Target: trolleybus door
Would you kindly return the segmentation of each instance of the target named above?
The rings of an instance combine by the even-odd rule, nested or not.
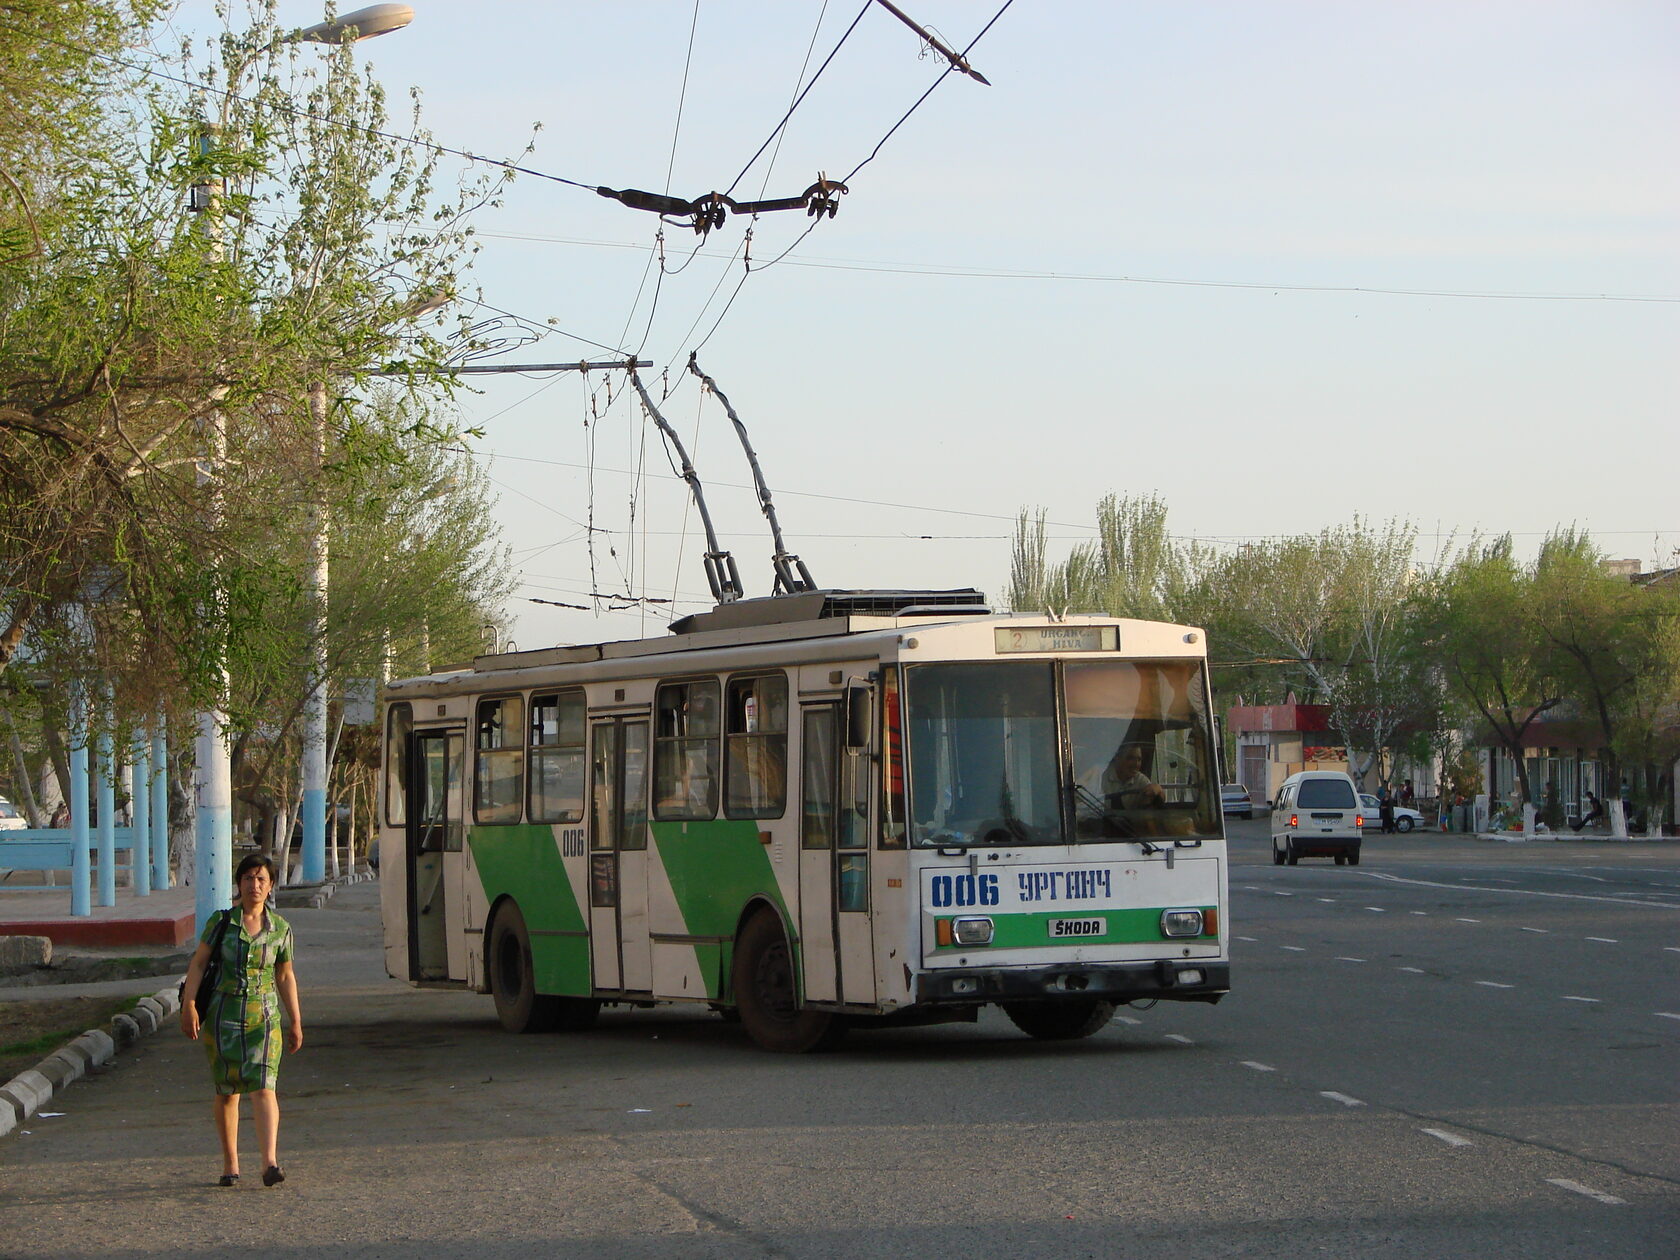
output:
[[[644,719],[615,718],[596,722],[591,728],[590,913],[594,984],[598,988],[650,992],[653,981],[647,893],[647,822],[648,722]]]
[[[869,775],[872,762],[864,749],[847,749],[841,706],[831,704],[807,706],[802,715],[802,806],[800,848],[800,933],[803,945],[805,999],[814,1002],[874,1003],[875,990],[868,874],[870,823]]]
[[[406,863],[409,975],[414,981],[450,979],[450,937],[459,925],[452,922],[450,889],[458,889],[462,862],[462,768],[465,737],[458,731],[418,731],[410,739],[406,839]]]

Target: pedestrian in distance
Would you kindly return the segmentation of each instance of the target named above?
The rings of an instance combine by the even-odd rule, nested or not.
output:
[[[210,919],[189,965],[182,991],[180,1025],[187,1038],[204,1041],[215,1092],[213,1115],[222,1153],[221,1187],[239,1184],[238,1124],[240,1095],[248,1094],[260,1149],[263,1185],[272,1187],[285,1179],[277,1154],[279,1110],[276,1088],[283,1039],[286,1052],[296,1053],[303,1045],[303,1025],[293,964],[293,934],[290,925],[269,907],[277,876],[274,862],[259,853],[243,858],[234,875],[238,896],[233,906]],[[220,971],[201,1023],[194,999],[215,947]]]
[[[1586,826],[1603,817],[1603,806],[1601,800],[1589,790],[1586,794],[1590,809],[1575,823],[1573,830],[1578,833]]]
[[[1395,834],[1397,829],[1395,823],[1395,802],[1394,795],[1385,787],[1380,787],[1378,792],[1379,808],[1379,815],[1381,823],[1381,832],[1385,834]]]

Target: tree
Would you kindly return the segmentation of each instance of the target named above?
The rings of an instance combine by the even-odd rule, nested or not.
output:
[[[1514,559],[1511,537],[1507,535],[1485,544],[1475,539],[1452,558],[1432,584],[1425,599],[1425,642],[1443,677],[1449,696],[1464,710],[1485,722],[1495,741],[1509,753],[1515,765],[1522,805],[1531,808],[1535,801],[1524,752],[1524,738],[1536,720],[1565,699],[1545,654],[1538,651],[1525,613],[1534,599],[1532,577]]]

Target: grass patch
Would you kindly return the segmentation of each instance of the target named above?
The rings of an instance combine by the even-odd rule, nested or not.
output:
[[[103,1027],[114,1015],[132,1010],[143,995],[38,1000],[18,1000],[0,1004],[0,1084],[34,1065],[86,1030]]]

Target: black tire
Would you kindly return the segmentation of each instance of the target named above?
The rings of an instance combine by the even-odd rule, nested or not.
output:
[[[1035,1039],[1048,1040],[1072,1040],[1091,1036],[1109,1023],[1114,1013],[1114,1003],[1098,998],[1068,1000],[1008,1002],[1002,1004],[1005,1013],[1018,1029]]]
[[[1287,865],[1294,866],[1298,864],[1299,857],[1296,852],[1292,840],[1286,843],[1286,849],[1285,860]]]
[[[1348,855],[1348,863],[1356,866],[1360,864],[1360,854],[1357,849]]]
[[[777,916],[766,911],[754,915],[741,930],[736,942],[732,970],[733,996],[743,1027],[753,1041],[766,1050],[783,1053],[804,1053],[831,1048],[842,1039],[847,1028],[843,1018],[830,1012],[799,1009],[797,1000],[791,951]]]
[[[1285,861],[1285,855],[1283,851],[1277,847],[1274,842],[1272,853],[1274,865],[1282,865]]]
[[[1414,820],[1409,817],[1402,817],[1396,820],[1396,828],[1399,833],[1406,833],[1412,831],[1415,825]]]
[[[508,903],[498,911],[491,929],[487,973],[498,1017],[505,1031],[520,1034],[550,1031],[559,1025],[561,1014],[560,999],[536,993],[528,931],[517,904]]]
[[[1341,866],[1347,864],[1348,858],[1346,854],[1336,854],[1334,860],[1336,865]]]

